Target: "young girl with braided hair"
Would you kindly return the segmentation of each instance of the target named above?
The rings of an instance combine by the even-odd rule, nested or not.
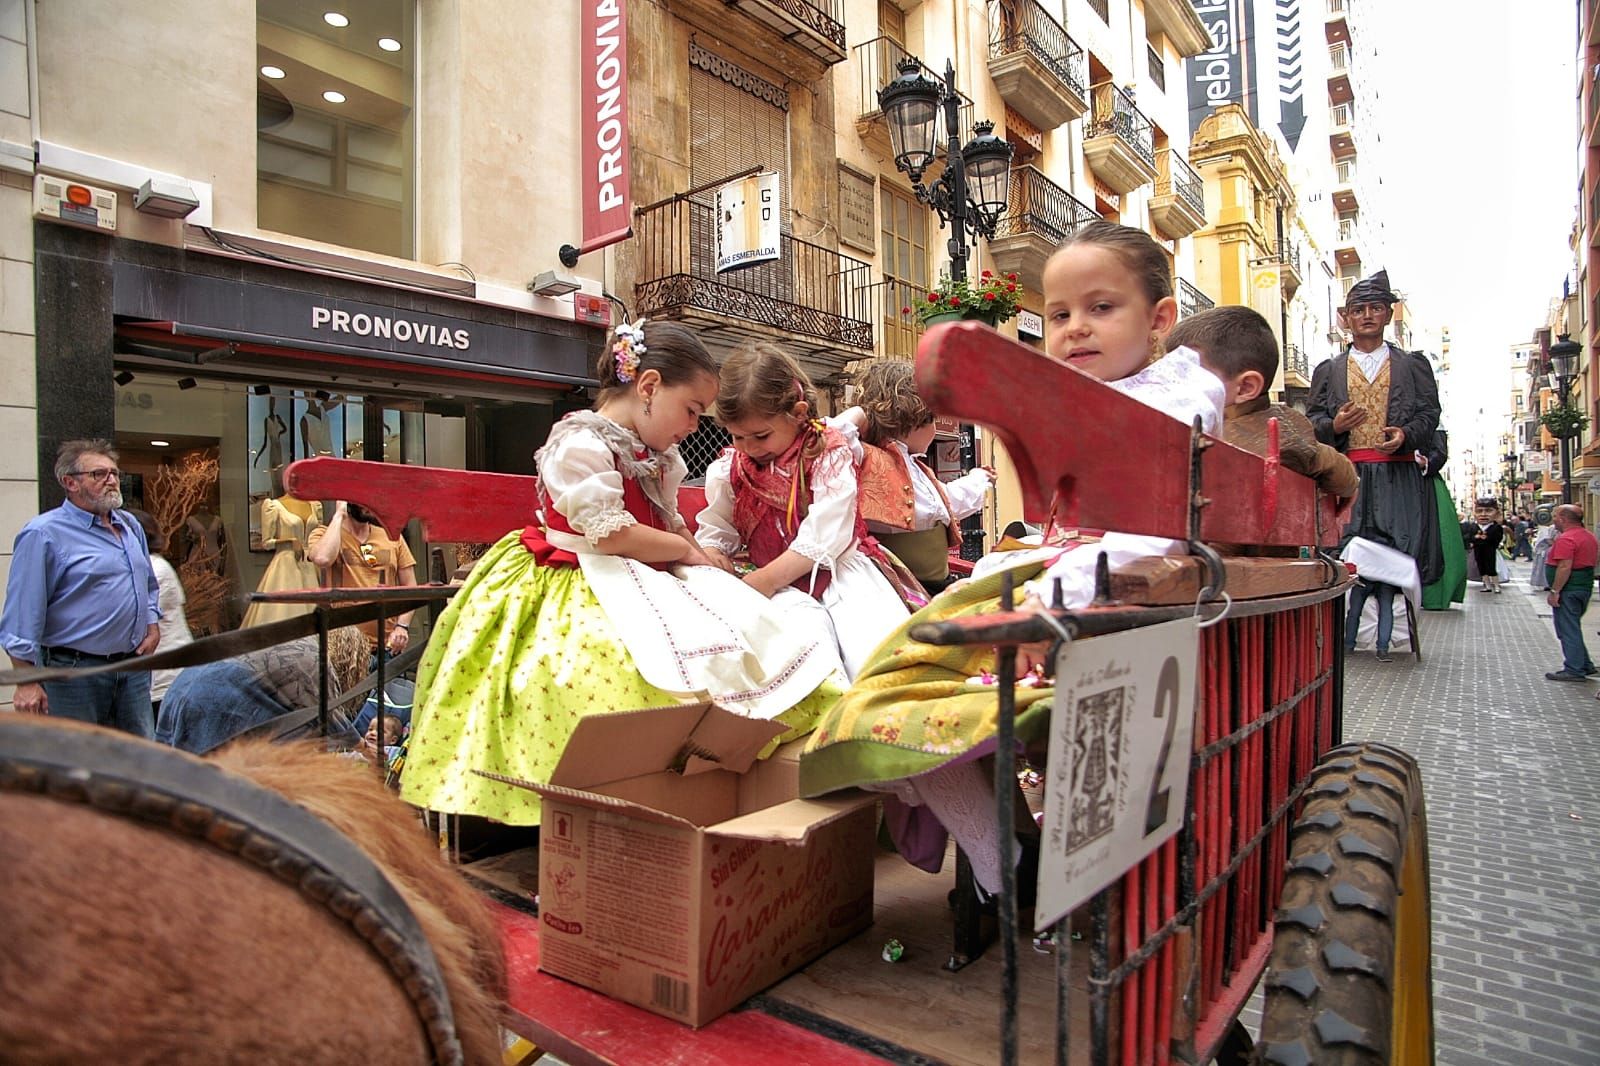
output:
[[[536,782],[547,781],[582,716],[710,699],[753,717],[779,720],[800,736],[839,693],[843,675],[830,633],[788,625],[766,599],[713,565],[688,531],[676,498],[687,469],[677,449],[718,397],[718,370],[698,338],[677,323],[620,325],[599,361],[597,406],[562,418],[537,454],[541,511],[525,529],[509,533],[484,555],[437,622],[419,667],[412,736],[402,782],[402,797],[417,806],[515,824],[539,824],[540,806],[535,792],[475,773],[483,771]]]
[[[857,467],[861,457],[854,427],[819,421],[816,391],[798,363],[776,346],[757,343],[736,352],[724,363],[715,411],[733,443],[706,471],[707,506],[698,518],[697,540],[714,562],[732,567],[732,558],[746,554],[754,568],[743,580],[766,596],[779,598],[797,613],[820,604],[830,622],[846,668],[852,676],[883,638],[910,614],[900,591],[916,583],[867,533],[858,505]],[[921,600],[920,589],[906,593]]]

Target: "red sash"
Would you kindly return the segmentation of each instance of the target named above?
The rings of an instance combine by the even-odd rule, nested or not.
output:
[[[1415,453],[1411,451],[1399,452],[1392,454],[1385,453],[1374,449],[1355,449],[1345,454],[1352,463],[1415,463]]]
[[[578,559],[574,553],[557,547],[547,540],[544,527],[531,523],[521,534],[521,544],[534,555],[538,566],[577,567]],[[625,508],[640,524],[666,531],[666,522],[649,500],[636,480],[623,477],[623,500]],[[543,501],[547,528],[575,536],[582,536],[551,503],[541,487],[540,495]]]

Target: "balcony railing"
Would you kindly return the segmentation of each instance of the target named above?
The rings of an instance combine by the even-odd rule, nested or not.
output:
[[[1327,13],[1331,16],[1343,16],[1346,11],[1346,0],[1327,0]]]
[[[1109,0],[1088,0],[1089,6],[1098,16],[1104,22],[1109,24]]]
[[[1296,375],[1302,380],[1309,380],[1309,361],[1304,351],[1297,345],[1291,343],[1284,346],[1284,362],[1286,374]]]
[[[942,76],[917,57],[910,54],[897,42],[886,36],[879,36],[855,46],[860,96],[860,118],[875,118],[880,112],[878,91],[899,76],[899,63],[907,57],[917,62],[924,75],[943,84]],[[960,102],[958,112],[962,128],[956,133],[963,144],[971,135],[974,105],[971,99],[958,91]],[[941,106],[937,114],[936,143],[941,154],[948,140]]]
[[[1330,123],[1336,130],[1346,128],[1351,124],[1351,107],[1347,104],[1340,104],[1330,107]]]
[[[691,308],[756,323],[866,351],[873,349],[873,334],[867,290],[870,280],[869,264],[785,233],[780,236],[780,259],[720,274],[716,272],[716,214],[713,206],[678,197],[638,212],[633,223],[640,257],[635,295],[639,314],[652,315]]]
[[[1205,218],[1204,184],[1202,179],[1175,150],[1169,148],[1162,151],[1155,188],[1156,196],[1174,195],[1192,209],[1201,219]]]
[[[1347,245],[1354,244],[1358,239],[1360,230],[1357,220],[1350,218],[1340,218],[1338,222],[1338,239],[1340,244]]]
[[[1185,279],[1178,278],[1176,282],[1176,292],[1179,308],[1179,319],[1188,317],[1201,311],[1216,307],[1214,301]]]
[[[834,44],[842,51],[846,46],[843,0],[764,0],[768,4],[784,12],[797,21]]]
[[[1099,220],[1101,216],[1031,165],[1012,167],[1007,214],[997,223],[995,239],[1030,234],[1041,236],[1052,244],[1059,244],[1083,225]]]
[[[1354,184],[1356,169],[1354,160],[1344,160],[1336,163],[1336,185],[1344,186]]]
[[[1350,65],[1351,54],[1348,44],[1340,43],[1329,46],[1330,69],[1334,76],[1348,72]]]
[[[1086,95],[1087,79],[1085,53],[1068,35],[1059,22],[1036,0],[989,0],[990,59],[1023,51],[1029,52],[1051,71],[1080,99]]]
[[[1092,119],[1087,136],[1092,137],[1110,133],[1129,146],[1148,167],[1155,168],[1155,153],[1152,124],[1120,87],[1108,82],[1093,87]]]
[[[1301,250],[1298,245],[1288,241],[1279,240],[1276,244],[1276,254],[1280,263],[1293,269],[1297,275],[1302,273],[1302,261]]]

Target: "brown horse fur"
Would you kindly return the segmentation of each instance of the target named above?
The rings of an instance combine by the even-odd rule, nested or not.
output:
[[[428,1063],[432,1054],[415,1010],[389,968],[346,924],[265,871],[171,831],[34,794],[0,793],[0,1060],[20,1064],[77,1062],[306,1064],[329,1062]],[[441,860],[410,809],[380,787],[370,767],[298,746],[240,743],[215,752],[213,761],[307,807],[354,839],[387,874],[427,934],[444,975],[467,1064],[500,1062],[498,1022],[506,978],[497,929],[483,901]],[[58,728],[96,728],[47,719]]]

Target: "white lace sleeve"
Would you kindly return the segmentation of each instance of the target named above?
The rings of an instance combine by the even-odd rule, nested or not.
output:
[[[553,506],[592,545],[616,532],[637,524],[637,520],[624,507],[623,480],[611,451],[599,437],[587,431],[573,432],[559,443],[553,453],[544,456],[539,472],[542,485]]]
[[[864,458],[864,452],[860,437],[860,427],[851,415],[856,412],[860,412],[862,418],[866,417],[860,408],[852,408],[838,416],[832,416],[824,420],[827,425],[840,433],[849,444],[853,462],[859,467]]]
[[[837,447],[823,454],[813,466],[810,507],[790,546],[791,550],[808,558],[823,567],[831,569],[838,558],[854,545],[858,494],[855,467],[849,448]]]
[[[730,477],[732,452],[726,451],[708,466],[705,477],[706,506],[697,517],[696,541],[704,548],[715,549],[732,556],[743,547],[742,540],[733,523],[733,496]]]

